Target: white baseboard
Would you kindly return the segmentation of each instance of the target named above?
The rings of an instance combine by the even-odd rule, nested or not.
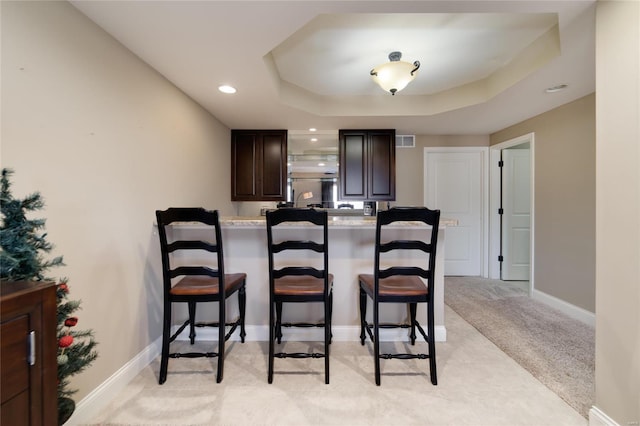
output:
[[[323,328],[283,328],[283,334],[286,334],[288,339],[299,341],[319,341],[323,340]],[[360,326],[332,326],[333,341],[358,341],[360,334]],[[269,341],[269,329],[267,325],[262,326],[245,326],[246,341]],[[380,341],[408,341],[408,329],[381,329]],[[203,328],[197,330],[198,339],[201,340],[213,341],[217,340],[217,329],[213,328]],[[435,326],[435,341],[442,342],[446,341],[446,330],[445,326]],[[186,330],[177,337],[177,340],[188,340],[188,330]],[[231,336],[230,340],[239,341],[240,339],[238,330]]]
[[[101,410],[121,392],[131,380],[135,377],[160,354],[161,346],[161,338],[158,338],[101,384],[77,404],[76,409],[71,417],[65,425],[72,426],[80,425],[89,422],[98,415]],[[302,341],[311,341],[322,340],[322,329],[300,328],[287,328],[285,331],[288,339]],[[332,326],[333,341],[358,341],[360,330],[359,326]],[[268,326],[246,326],[246,341],[268,341]],[[404,329],[381,329],[380,341],[408,341],[408,331]],[[217,331],[213,328],[203,328],[197,330],[198,340],[217,341]],[[446,342],[446,328],[442,326],[435,326],[435,340],[439,342]],[[176,340],[188,340],[188,329],[178,336]],[[239,332],[236,331],[229,340],[240,341]],[[178,329],[176,325],[172,332]]]
[[[589,426],[621,426],[598,408],[596,406],[592,406],[589,412]]]
[[[576,306],[565,301],[555,297],[534,289],[532,293],[532,298],[545,304],[562,312],[570,317],[580,321],[590,326],[595,327],[595,314],[584,309]]]
[[[135,377],[160,354],[161,344],[161,338],[159,338],[149,345],[85,397],[77,404],[74,413],[65,425],[73,426],[86,423],[90,421],[125,388],[130,381]]]

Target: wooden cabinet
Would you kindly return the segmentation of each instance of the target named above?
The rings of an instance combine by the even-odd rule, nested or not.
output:
[[[344,200],[355,200],[386,201],[395,200],[395,130],[390,129],[382,130],[339,130],[339,155],[340,159],[339,174],[339,199]]]
[[[1,282],[0,366],[1,374],[0,392],[1,398],[1,425],[57,425],[57,388],[56,287],[54,283],[31,282]]]
[[[231,201],[284,201],[286,197],[287,153],[287,130],[231,130],[231,160],[232,164],[231,171]]]

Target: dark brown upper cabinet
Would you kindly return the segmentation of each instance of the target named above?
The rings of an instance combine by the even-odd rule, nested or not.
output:
[[[231,130],[231,201],[284,201],[286,197],[287,149],[287,130]]]
[[[382,130],[339,130],[339,199],[346,200],[395,201],[395,129],[384,129]]]

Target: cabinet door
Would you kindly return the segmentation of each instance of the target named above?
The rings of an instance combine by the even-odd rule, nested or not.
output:
[[[395,200],[395,131],[391,130],[369,131],[368,160],[368,185],[367,200]]]
[[[339,198],[343,200],[361,200],[366,199],[367,193],[367,133],[364,131],[339,131],[339,138]]]
[[[286,182],[287,130],[232,130],[231,159],[231,187],[232,201],[281,201],[285,200]]]
[[[31,327],[29,314],[23,314],[0,324],[1,352],[1,365],[2,386],[0,390],[2,405],[2,412],[1,416],[2,424],[27,425],[32,423],[31,418],[30,395],[31,381],[39,376],[39,371],[32,375],[28,359],[28,349],[27,340]],[[34,388],[38,389],[36,381]],[[40,411],[36,410],[34,415]]]
[[[231,158],[231,192],[233,201],[252,200],[259,196],[257,189],[259,166],[260,142],[258,132],[240,131],[232,131]]]
[[[38,282],[3,282],[1,290],[0,337],[0,425],[57,425],[57,365],[56,360],[57,348],[56,325],[56,289],[54,283]]]
[[[391,129],[383,130],[340,130],[339,135],[340,164],[339,169],[340,185],[340,199],[349,200],[365,200],[378,201],[395,199],[395,130]]]
[[[287,135],[286,131],[275,131],[273,132],[264,132],[262,136],[262,171],[260,189],[260,200],[281,201],[285,201],[287,162]]]

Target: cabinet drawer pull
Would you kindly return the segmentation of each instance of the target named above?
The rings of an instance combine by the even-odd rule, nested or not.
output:
[[[29,365],[31,366],[35,365],[36,361],[36,340],[35,331],[31,331],[29,334],[28,340],[29,344],[28,361]]]

